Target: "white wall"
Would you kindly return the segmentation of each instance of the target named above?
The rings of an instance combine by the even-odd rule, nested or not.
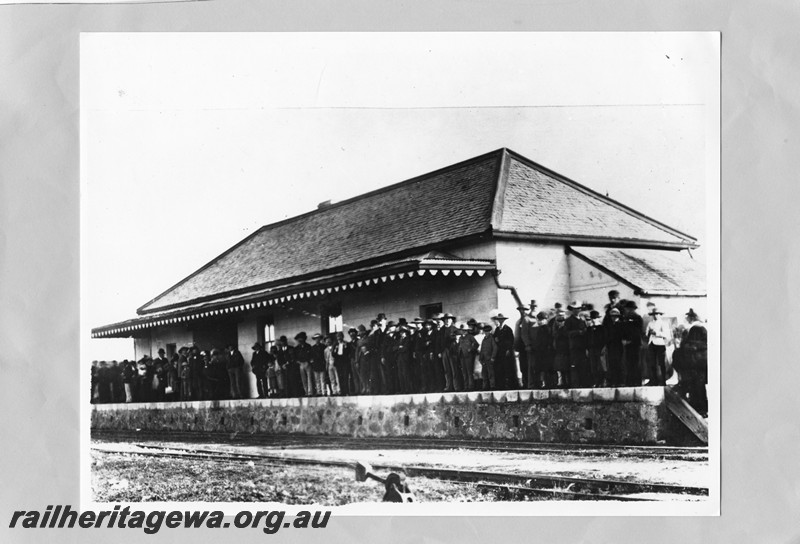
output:
[[[567,303],[570,295],[568,262],[563,245],[533,243],[529,241],[496,241],[497,268],[502,272],[498,277],[501,284],[514,286],[524,303],[529,303],[531,299],[535,299],[540,309],[552,308],[555,302]],[[519,315],[516,309],[517,304],[510,292],[502,289],[499,295],[499,307],[502,312],[515,318]]]
[[[641,297],[634,295],[631,287],[616,280],[592,265],[573,255],[569,255],[570,281],[570,298],[593,304],[600,312],[608,301],[607,291],[614,289],[619,291],[622,298],[636,301],[641,314],[646,313],[646,305],[648,301],[654,302],[660,311],[664,312],[665,317],[676,317],[681,323],[688,308],[692,308],[705,320],[706,297],[661,296]]]

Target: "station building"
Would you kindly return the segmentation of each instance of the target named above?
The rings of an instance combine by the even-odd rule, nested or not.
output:
[[[196,343],[202,350],[234,344],[247,356],[254,341],[270,343],[283,334],[291,339],[299,331],[328,333],[368,323],[381,311],[390,319],[427,317],[437,312],[449,312],[463,319],[486,320],[495,307],[515,320],[519,301],[537,300],[540,309],[552,308],[556,302],[585,301],[602,310],[611,288],[640,304],[652,299],[668,317],[681,317],[691,307],[703,315],[706,301],[705,272],[691,256],[696,239],[546,168],[508,149],[502,149],[340,202],[320,204],[317,210],[263,227],[137,309],[134,319],[93,328],[92,338],[133,338],[137,358],[165,349],[170,356],[183,345]]]

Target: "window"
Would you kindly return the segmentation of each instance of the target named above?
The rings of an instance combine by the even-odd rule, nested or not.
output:
[[[433,303],[435,304],[420,305],[420,317],[423,319],[430,319],[434,315],[438,313],[442,313],[442,303]]]
[[[262,344],[267,351],[274,345],[276,338],[274,320],[270,315],[269,317],[264,317],[259,319],[258,338],[258,342]]]
[[[343,319],[340,303],[325,304],[321,309],[321,332],[326,335],[331,333],[343,331]]]

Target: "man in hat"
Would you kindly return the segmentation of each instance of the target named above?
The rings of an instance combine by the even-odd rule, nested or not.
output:
[[[227,369],[230,382],[230,388],[231,398],[236,399],[242,398],[242,385],[241,387],[244,363],[244,359],[241,353],[234,345],[230,344],[227,349],[228,354],[227,365]]]
[[[368,346],[368,337],[370,332],[362,323],[358,327],[358,340],[356,346],[356,364],[359,374],[360,390],[360,394],[364,395],[371,394],[370,374],[371,376],[370,359],[367,354]]]
[[[624,313],[621,320],[622,324],[623,364],[623,368],[625,376],[624,380],[626,385],[630,387],[638,387],[642,385],[642,378],[639,364],[640,360],[640,349],[642,341],[642,318],[636,311],[638,307],[634,300],[628,300],[623,303]]]
[[[655,372],[648,384],[649,385],[665,385],[666,381],[666,347],[670,334],[668,323],[661,318],[663,312],[659,311],[657,307],[653,306],[649,313],[650,320],[646,327],[645,333],[650,359],[654,362]]]
[[[532,369],[535,373],[533,377],[529,372],[529,380],[534,377],[537,381],[532,386],[545,389],[551,381],[548,377],[553,370],[552,358],[553,360],[553,343],[552,330],[548,324],[548,315],[544,312],[539,312],[536,316],[537,322],[537,326],[531,329],[531,349],[530,360],[533,362]]]
[[[380,365],[381,393],[386,394],[392,394],[396,393],[398,389],[397,378],[396,353],[396,343],[397,324],[393,321],[388,321],[381,337],[380,346]]]
[[[622,316],[619,308],[613,307],[608,312],[608,320],[604,320],[602,325],[604,330],[606,353],[607,377],[608,385],[615,387],[623,385],[622,371],[624,350],[623,347],[623,325],[621,319]]]
[[[557,380],[556,385],[561,388],[566,388],[570,387],[570,345],[566,327],[566,322],[567,318],[566,313],[563,309],[559,309],[553,319],[552,328],[554,355],[554,369],[556,373]]]
[[[284,388],[282,394],[288,397],[297,397],[302,395],[302,381],[298,365],[294,358],[294,352],[292,347],[288,343],[288,338],[282,335],[276,343],[277,351],[275,355],[276,361],[276,376],[283,375]]]
[[[587,387],[589,379],[588,377],[589,373],[586,349],[586,320],[580,315],[583,307],[582,303],[578,301],[572,301],[567,307],[570,314],[565,321],[565,331],[569,342],[570,387]]]
[[[708,407],[707,393],[706,388],[708,380],[707,366],[708,362],[707,353],[707,330],[701,321],[699,316],[691,307],[686,314],[688,328],[680,348],[684,351],[689,369],[687,387],[689,395],[689,402],[703,417],[707,417]]]
[[[471,332],[470,327],[465,323],[459,323],[456,328],[456,332],[458,340],[457,349],[457,354],[461,379],[459,381],[460,388],[459,391],[473,391],[474,387],[473,374],[475,366],[475,357],[478,351],[479,345],[475,337]]]
[[[603,325],[608,325],[610,321],[610,311],[615,308],[622,312],[620,295],[619,291],[615,290],[609,290],[608,295],[609,303],[605,305],[605,313],[603,321]]]
[[[152,385],[154,400],[157,402],[164,402],[166,396],[167,376],[169,365],[169,361],[166,357],[164,348],[159,348],[157,352],[158,357],[153,360],[153,365],[154,373]]]
[[[313,371],[311,365],[313,358],[313,352],[311,347],[307,342],[307,335],[303,330],[294,337],[296,344],[293,350],[294,359],[299,366],[300,374],[304,395],[309,397],[314,395],[314,380]]]
[[[439,333],[441,337],[441,359],[445,382],[445,392],[450,392],[462,389],[457,351],[457,343],[456,330],[454,325],[455,321],[455,315],[446,312],[442,317],[443,325]]]
[[[530,341],[529,336],[529,328],[528,315],[530,311],[530,306],[526,304],[522,304],[516,308],[520,315],[519,319],[516,321],[514,329],[515,337],[515,343],[514,348],[518,355],[519,368],[522,382],[519,386],[520,388],[528,383],[528,354],[527,345]]]
[[[349,386],[349,394],[358,395],[362,393],[362,388],[359,365],[359,356],[357,347],[359,340],[359,329],[355,328],[350,328],[348,331],[349,341],[347,344],[347,351],[350,363],[350,372],[351,378]]]
[[[498,310],[494,310],[491,315],[491,319],[494,325],[493,335],[497,344],[498,352],[495,368],[495,380],[497,388],[508,389],[514,389],[517,385],[515,357],[514,354],[514,334],[512,329],[506,324],[507,316]]]
[[[326,386],[325,382],[327,366],[325,356],[325,346],[322,341],[324,336],[318,332],[311,336],[313,342],[312,347],[311,369],[314,376],[315,392],[316,396],[323,396],[326,392]]]
[[[429,319],[423,321],[420,317],[420,323],[421,327],[414,337],[414,345],[416,378],[415,390],[424,393],[429,393],[434,391],[434,383],[433,366],[437,359],[434,350],[434,321]]]
[[[589,314],[589,320],[587,321],[586,342],[593,387],[604,387],[608,384],[606,376],[607,370],[606,358],[601,355],[606,342],[604,326],[601,319],[598,311],[592,310]]]
[[[481,364],[481,375],[483,390],[494,390],[496,386],[495,364],[498,356],[498,348],[496,340],[492,332],[493,326],[487,323],[480,323],[479,326],[483,333],[483,337],[480,342],[478,357]]]
[[[204,362],[197,345],[192,345],[189,350],[188,357],[188,361],[191,371],[191,396],[192,400],[204,400],[206,387],[205,368]]]
[[[267,398],[269,389],[267,382],[268,367],[270,363],[269,354],[265,351],[260,343],[256,342],[250,347],[253,351],[251,362],[251,370],[255,377],[256,381],[258,398]]]
[[[410,330],[407,326],[402,325],[397,328],[397,337],[395,341],[394,347],[397,369],[398,392],[406,394],[414,393],[412,375],[412,367],[414,348],[414,344],[412,339],[409,334]]]

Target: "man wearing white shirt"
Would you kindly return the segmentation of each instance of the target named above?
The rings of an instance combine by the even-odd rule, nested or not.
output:
[[[666,379],[666,346],[669,335],[669,328],[667,322],[661,319],[663,312],[659,311],[656,307],[653,307],[649,314],[651,320],[647,325],[645,334],[648,340],[648,347],[652,360],[654,361],[657,375],[647,385],[665,385]]]

